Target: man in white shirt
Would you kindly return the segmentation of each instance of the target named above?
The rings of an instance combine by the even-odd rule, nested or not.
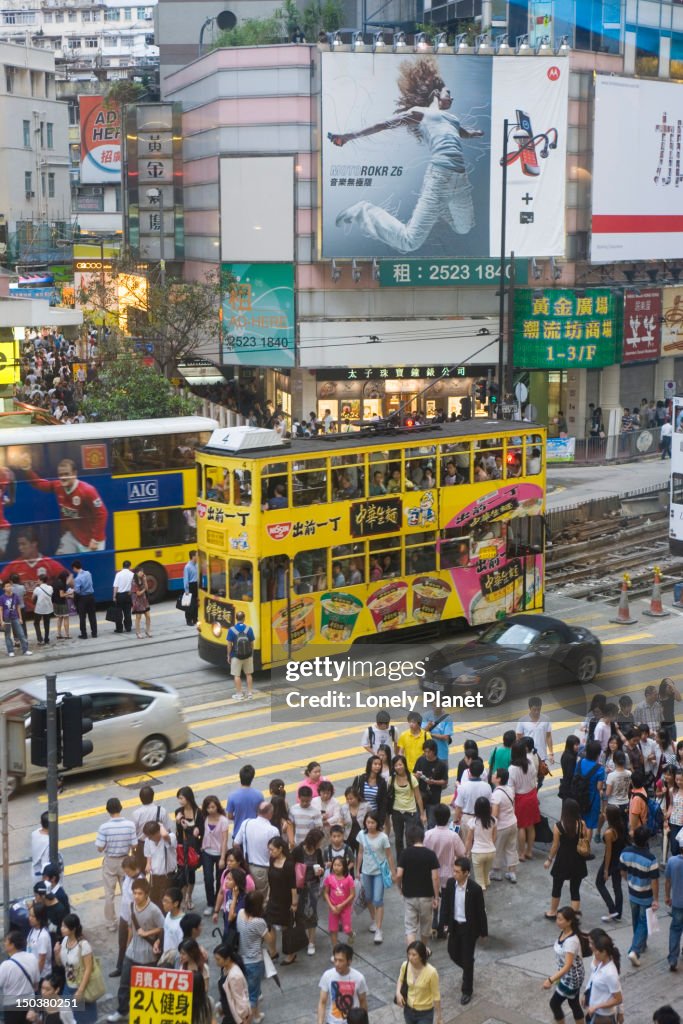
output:
[[[122,569],[116,573],[113,583],[113,600],[116,611],[115,632],[121,634],[124,630],[130,634],[132,628],[132,607],[131,586],[134,576],[131,570],[131,561],[125,560]]]
[[[362,973],[352,968],[353,950],[348,944],[338,943],[333,950],[333,968],[324,972],[319,983],[320,993],[317,1016],[317,1024],[340,1024],[347,1019],[349,1010],[353,1007],[359,1007],[367,1011],[368,986]]]
[[[369,753],[374,754],[378,753],[380,745],[385,745],[389,746],[393,757],[396,749],[396,732],[394,727],[390,725],[390,714],[386,711],[382,710],[377,713],[374,726],[369,726],[363,734],[362,741],[363,748]]]
[[[302,842],[310,829],[323,827],[321,810],[312,806],[313,790],[308,786],[300,786],[298,792],[298,802],[290,808],[290,818],[294,825],[295,831],[294,844],[297,845]]]
[[[160,822],[153,820],[147,822],[143,827],[143,833],[145,837],[144,850],[146,861],[146,871],[150,878],[150,900],[162,910],[162,898],[165,891],[172,883],[172,876],[177,868],[177,838],[175,832],[169,832]]]
[[[4,1021],[8,1024],[19,1024],[26,1019],[26,1010],[13,1010],[8,1007],[12,1000],[18,997],[33,998],[39,981],[39,966],[37,956],[26,952],[24,936],[17,930],[10,930],[4,938],[4,947],[8,958],[0,966],[0,992],[6,1004],[4,1011]]]
[[[492,789],[488,782],[483,780],[484,764],[480,758],[474,758],[471,763],[469,769],[470,779],[462,782],[459,787],[454,807],[454,820],[456,824],[460,824],[460,831],[461,839],[466,842],[469,828],[473,826],[474,818],[474,807],[477,799],[482,796],[491,799]]]
[[[145,869],[146,860],[144,854],[144,847],[145,837],[143,833],[144,825],[150,821],[157,821],[169,832],[173,830],[174,826],[165,808],[154,802],[154,789],[148,785],[143,785],[138,792],[141,806],[132,811],[130,816],[136,830],[137,842],[137,857],[141,870]]]
[[[528,701],[529,711],[528,716],[519,721],[516,728],[516,733],[518,741],[526,736],[532,738],[539,759],[547,764],[554,764],[554,759],[552,735],[552,726],[547,716],[541,714],[542,700],[538,697],[531,697]]]
[[[508,769],[498,768],[494,777],[495,787],[491,799],[492,812],[496,823],[496,852],[490,877],[496,880],[501,880],[503,870],[507,880],[512,883],[517,883],[516,871],[519,861],[517,820],[514,808],[514,791],[508,783],[509,777]]]
[[[245,819],[233,839],[234,844],[240,846],[247,862],[257,890],[263,894],[266,901],[268,897],[268,871],[270,863],[268,844],[272,838],[279,836],[279,831],[271,822],[273,809],[271,801],[262,801],[258,806],[256,819]]]
[[[612,734],[612,721],[616,719],[618,712],[618,707],[613,704],[607,704],[594,730],[594,740],[600,743],[602,753],[601,760],[604,763],[609,740]]]
[[[33,877],[32,886],[37,882],[42,880],[44,866],[50,862],[49,851],[49,836],[48,827],[49,819],[48,812],[42,812],[40,820],[40,827],[31,833],[31,860]]]

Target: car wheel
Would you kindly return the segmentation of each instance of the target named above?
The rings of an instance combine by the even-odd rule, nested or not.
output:
[[[484,682],[483,689],[483,694],[486,704],[490,706],[496,706],[502,703],[507,695],[508,689],[508,680],[502,675],[498,674],[490,677]]]
[[[160,736],[152,736],[144,741],[140,747],[138,752],[137,761],[140,766],[149,770],[154,770],[163,766],[167,759],[169,751],[169,746],[166,740]]]
[[[598,662],[594,655],[586,652],[579,660],[576,671],[577,678],[580,683],[591,683],[598,674]]]
[[[164,569],[158,562],[143,562],[140,567],[144,572],[147,578],[148,590],[148,597],[150,604],[156,604],[166,596],[168,588],[168,582],[166,573]]]

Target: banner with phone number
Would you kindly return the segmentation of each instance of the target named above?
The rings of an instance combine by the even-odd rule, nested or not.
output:
[[[255,264],[251,263],[223,263],[222,268],[221,339],[220,363],[229,365],[294,367],[295,361],[294,266],[290,263]]]

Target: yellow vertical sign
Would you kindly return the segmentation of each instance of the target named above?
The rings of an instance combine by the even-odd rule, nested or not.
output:
[[[18,382],[20,378],[20,367],[17,341],[11,340],[0,340],[0,386],[12,385]]]

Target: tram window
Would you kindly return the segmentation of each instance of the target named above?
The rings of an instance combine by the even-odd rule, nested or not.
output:
[[[469,545],[469,538],[461,538],[446,540],[442,540],[439,545],[440,565],[440,569],[448,569],[468,566],[470,560]]]
[[[302,594],[327,590],[327,575],[325,569],[327,552],[325,548],[299,552],[295,555],[293,565],[294,589],[296,593]]]
[[[205,466],[205,493],[207,500],[222,503],[229,503],[230,499],[230,475],[229,471],[217,466]]]
[[[382,540],[371,541],[369,545],[370,565],[370,581],[392,578],[401,575],[401,561],[400,538],[386,538]]]
[[[452,471],[448,469],[449,463],[454,463],[456,471],[455,483],[470,483],[470,452],[471,446],[469,442],[456,442],[458,443],[443,444],[440,446],[442,477],[442,483],[449,487],[450,483],[445,477],[452,476]]]
[[[196,486],[197,496],[200,498],[205,498],[205,493],[203,484],[204,476],[203,470],[203,466],[197,463],[196,468]]]
[[[250,470],[244,469],[239,470],[234,470],[232,474],[233,496],[233,504],[237,505],[248,506],[251,504],[252,492],[252,475]]]
[[[226,566],[225,559],[219,556],[213,555],[209,555],[209,591],[213,596],[222,597],[226,597]]]
[[[292,466],[292,503],[296,508],[313,504],[323,503],[327,501],[327,464],[325,458],[315,458],[295,462]]]
[[[543,552],[543,516],[527,516],[509,520],[507,524],[507,557],[538,554]]]
[[[486,438],[475,441],[474,452],[475,482],[481,482],[481,480],[501,480],[504,474],[503,451],[503,441],[499,438]]]
[[[332,587],[359,585],[365,581],[365,545],[361,543],[339,546],[331,550]]]
[[[286,597],[289,562],[288,556],[271,556],[262,559],[260,565],[261,601],[265,602],[282,599]]]
[[[261,471],[262,487],[262,505],[264,509],[281,509],[289,506],[288,494],[287,467],[285,463],[265,464]]]
[[[335,456],[331,458],[332,495],[335,500],[343,500],[360,498],[365,496],[365,482],[364,459],[363,455],[346,454],[346,455]]]
[[[436,567],[436,547],[437,535],[435,531],[413,534],[406,538],[406,575],[435,571]]]
[[[672,493],[671,500],[672,504],[683,504],[683,474],[674,472],[672,475]]]
[[[229,563],[229,595],[231,600],[244,601],[253,601],[253,567],[251,562],[247,560],[230,558]]]
[[[398,493],[401,489],[400,450],[395,450],[369,452],[368,459],[369,493],[370,497],[391,493]]]
[[[203,590],[208,590],[207,563],[207,557],[205,553],[201,551],[198,551],[198,572],[199,588]]]
[[[436,487],[435,467],[436,463],[436,446],[421,446],[406,450],[405,456],[406,476],[406,489],[421,490]]]
[[[525,437],[526,447],[526,475],[535,475],[540,474],[542,467],[543,438],[539,435],[529,435]]]

